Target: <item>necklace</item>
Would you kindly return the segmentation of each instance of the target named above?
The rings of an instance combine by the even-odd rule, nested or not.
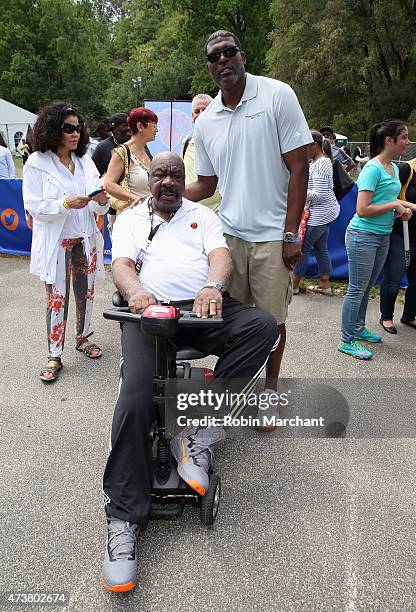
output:
[[[70,161],[66,161],[59,156],[58,156],[60,161],[64,166],[68,168],[68,170],[72,173],[75,168],[75,166],[71,159],[68,160]]]
[[[145,151],[143,151],[143,153],[139,150],[138,145],[134,142],[133,141],[132,145],[136,150],[138,154],[137,157],[138,159],[144,167],[148,170],[149,168],[149,161],[145,153]]]

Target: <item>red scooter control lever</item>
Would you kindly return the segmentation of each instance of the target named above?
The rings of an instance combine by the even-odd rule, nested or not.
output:
[[[178,327],[178,322],[180,315],[180,310],[174,306],[157,304],[147,306],[143,311],[141,315],[141,328],[144,333],[157,336],[167,336],[167,337],[175,335]]]
[[[179,309],[175,306],[167,305],[154,304],[148,306],[143,310],[142,315],[142,319],[145,317],[163,319],[179,319],[180,313]]]

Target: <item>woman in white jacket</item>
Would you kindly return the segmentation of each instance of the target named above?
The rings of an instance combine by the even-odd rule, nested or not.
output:
[[[49,353],[48,364],[40,373],[41,380],[47,382],[55,381],[62,366],[62,354],[64,345],[71,276],[76,304],[76,348],[88,357],[96,359],[102,356],[101,348],[89,341],[95,278],[104,278],[103,247],[103,237],[96,224],[95,215],[104,215],[108,209],[108,197],[103,189],[93,196],[87,196],[100,189],[99,174],[91,158],[85,155],[88,143],[88,134],[79,112],[67,103],[59,101],[42,109],[34,126],[33,143],[34,152],[24,166],[23,181],[23,195],[25,207],[33,218],[33,229],[30,271],[45,282],[47,302],[47,329]]]

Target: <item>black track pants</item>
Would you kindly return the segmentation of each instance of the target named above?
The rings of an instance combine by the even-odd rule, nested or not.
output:
[[[103,479],[103,488],[107,514],[119,518],[140,524],[146,523],[150,508],[150,495],[153,481],[152,450],[150,432],[155,416],[153,405],[153,379],[155,363],[155,337],[143,334],[139,325],[135,323],[124,323],[122,327],[122,351],[120,391],[113,418],[110,451]],[[275,320],[270,313],[252,306],[242,304],[225,293],[223,304],[224,328],[181,331],[174,341],[191,345],[195,348],[219,357],[214,372],[214,378],[249,380],[258,374],[264,365],[278,337],[278,328]]]

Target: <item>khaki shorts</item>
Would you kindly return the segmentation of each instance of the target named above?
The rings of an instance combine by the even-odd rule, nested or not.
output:
[[[233,261],[233,270],[228,287],[231,296],[244,303],[253,304],[272,313],[276,320],[278,325],[283,324],[287,318],[288,308],[292,298],[292,284],[291,273],[284,263],[282,257],[283,241],[257,242],[248,242],[236,237],[226,234],[225,236]]]

